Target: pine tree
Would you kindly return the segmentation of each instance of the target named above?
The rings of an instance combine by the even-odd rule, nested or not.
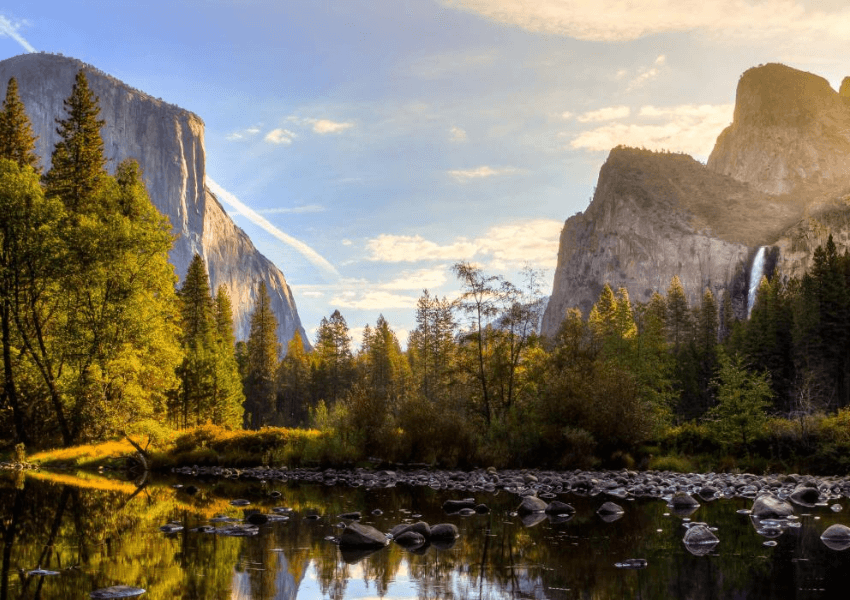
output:
[[[692,321],[689,306],[679,276],[674,276],[667,291],[666,303],[667,309],[666,327],[668,332],[668,339],[672,346],[674,354],[679,354],[691,337]]]
[[[277,320],[271,308],[271,301],[264,282],[261,281],[258,287],[251,322],[250,332],[247,344],[247,376],[245,382],[245,417],[249,428],[256,429],[269,424],[273,421],[276,408],[276,376],[278,368],[279,354],[277,336]]]
[[[278,418],[281,425],[289,427],[296,427],[306,425],[309,415],[310,401],[310,367],[309,358],[304,348],[303,339],[297,330],[287,346],[287,353],[281,362],[278,374],[278,395],[277,408]]]
[[[71,94],[64,102],[67,119],[57,119],[58,126],[56,130],[60,137],[54,149],[51,162],[51,168],[45,176],[45,181],[48,197],[60,197],[71,213],[88,212],[94,210],[93,197],[101,184],[106,173],[105,168],[104,146],[100,131],[105,122],[99,118],[100,110],[97,98],[90,89],[84,70],[79,70]]]
[[[236,429],[242,427],[244,420],[244,405],[245,397],[236,354],[231,301],[226,286],[220,285],[217,291],[214,308],[214,314],[216,337],[216,346],[215,393],[213,402],[211,419],[214,424]]]
[[[22,166],[29,166],[38,171],[39,158],[35,153],[35,142],[37,138],[33,134],[31,124],[18,93],[18,85],[16,80],[13,76],[8,82],[5,99],[0,117],[0,158],[7,158]]]
[[[318,329],[316,343],[311,358],[313,397],[314,405],[323,400],[330,407],[346,396],[355,378],[354,362],[351,350],[351,340],[346,320],[339,311],[335,310],[328,319],[323,317]]]

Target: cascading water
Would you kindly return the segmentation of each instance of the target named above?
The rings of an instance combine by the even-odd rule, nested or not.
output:
[[[765,258],[767,247],[761,246],[754,257],[751,269],[748,293],[747,317],[750,317],[760,283],[763,275]]]

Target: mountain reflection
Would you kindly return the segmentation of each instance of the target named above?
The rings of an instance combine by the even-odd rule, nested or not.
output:
[[[85,598],[95,589],[122,584],[147,589],[143,598],[231,599],[358,598],[646,598],[788,598],[843,591],[850,553],[829,549],[819,537],[830,524],[849,520],[823,506],[800,512],[800,526],[784,529],[773,547],[763,545],[767,538],[756,532],[749,517],[735,512],[750,505],[746,499],[707,502],[688,518],[714,526],[721,543],[705,556],[693,556],[682,544],[684,517],[676,517],[661,500],[618,500],[625,510],[623,518],[607,524],[595,514],[605,497],[562,496],[577,509],[572,519],[545,518],[523,519],[513,513],[520,501],[509,493],[482,494],[475,498],[491,507],[491,513],[464,517],[445,514],[440,507],[452,492],[402,486],[383,490],[221,481],[194,481],[199,491],[193,495],[172,486],[178,481],[152,482],[140,487],[124,481],[41,474],[0,478],[3,549],[0,599]],[[431,545],[410,552],[394,544],[370,554],[346,554],[325,538],[338,536],[345,522],[335,515],[361,510],[364,522],[386,532],[401,522],[456,523],[462,535],[451,548],[441,550]],[[280,506],[292,507],[289,520],[261,525],[256,536],[234,537],[198,531],[197,527],[217,525],[209,520],[222,514],[241,519],[254,512],[268,513]],[[614,564],[634,558],[648,561],[644,569],[619,569]],[[159,531],[167,522],[184,526],[174,534]],[[235,497],[252,501],[246,508],[229,505]],[[36,568],[57,572],[53,575],[32,574]],[[283,493],[278,499],[269,496],[272,489]],[[378,507],[384,514],[371,516]]]

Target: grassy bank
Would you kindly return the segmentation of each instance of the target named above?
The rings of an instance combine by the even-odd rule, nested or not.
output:
[[[438,458],[430,464],[438,468],[508,467],[571,468],[631,468],[679,471],[718,472],[738,471],[755,473],[786,472],[821,474],[850,474],[850,411],[843,410],[831,416],[816,414],[793,420],[772,418],[745,443],[719,442],[712,423],[688,422],[666,429],[652,441],[630,450],[621,449],[606,456],[587,452],[583,456],[572,455],[572,464],[564,463],[564,449],[553,449],[548,460],[522,455],[521,448],[510,437],[474,439],[474,451],[462,461],[443,462]],[[150,469],[161,472],[177,466],[198,466],[348,467],[372,464],[404,464],[407,452],[400,453],[404,432],[395,432],[396,439],[387,439],[382,454],[368,456],[358,439],[338,434],[333,430],[265,428],[258,431],[232,430],[208,425],[153,439],[141,436],[132,440],[145,449]],[[100,468],[123,469],[138,453],[127,439],[117,439],[96,444],[39,452],[27,457],[27,462],[46,468],[96,470]]]

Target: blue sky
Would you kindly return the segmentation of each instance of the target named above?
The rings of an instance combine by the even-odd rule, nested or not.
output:
[[[850,9],[843,0],[808,2],[800,0],[659,0],[626,2],[611,0],[308,0],[262,1],[31,2],[11,0],[0,6],[0,59],[31,51],[59,52],[88,62],[141,90],[199,114],[206,123],[207,174],[236,221],[283,271],[293,290],[301,319],[311,336],[322,317],[339,308],[359,343],[359,329],[383,313],[403,341],[414,326],[414,306],[423,288],[451,298],[459,289],[449,267],[465,259],[515,281],[524,263],[545,270],[550,287],[563,220],[586,208],[608,150],[619,143],[685,152],[705,161],[719,132],[731,122],[736,82],[747,67],[778,61],[826,77],[835,88],[850,71],[846,58],[850,29]]]

